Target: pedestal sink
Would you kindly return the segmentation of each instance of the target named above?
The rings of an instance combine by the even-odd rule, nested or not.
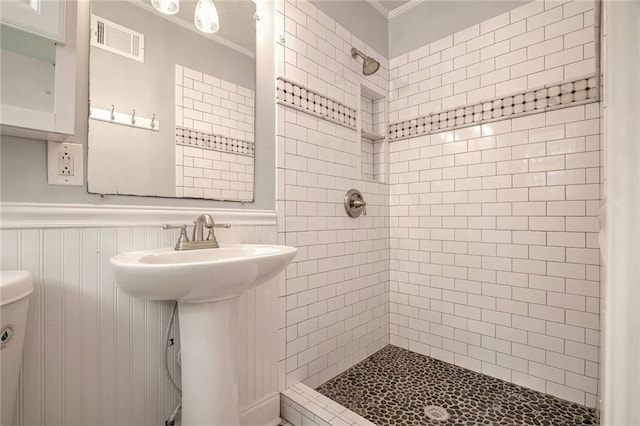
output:
[[[179,310],[182,363],[182,424],[186,426],[223,425],[228,426],[239,425],[239,419],[236,361],[237,298],[246,290],[277,276],[295,256],[297,248],[274,245],[222,245],[218,248],[181,251],[170,249],[160,249],[122,254],[111,258],[118,287],[131,296],[151,300],[177,300]]]

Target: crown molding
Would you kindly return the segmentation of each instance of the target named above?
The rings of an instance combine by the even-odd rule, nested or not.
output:
[[[16,203],[5,202],[0,204],[0,229],[66,228],[111,227],[125,226],[130,227],[137,227],[160,226],[165,223],[191,224],[201,213],[207,213],[212,215],[216,222],[223,223],[228,223],[234,226],[276,226],[276,210],[214,209],[192,208],[157,206],[133,206],[77,204],[62,204]]]
[[[410,0],[409,2],[402,5],[390,11],[388,15],[389,18],[392,18],[406,12],[412,8],[423,2],[425,0]]]
[[[389,19],[405,12],[409,10],[424,0],[412,0],[390,11],[381,4],[379,0],[366,0],[372,7],[386,18]]]
[[[388,19],[389,17],[389,11],[377,0],[367,0],[368,3],[382,15],[386,18]]]

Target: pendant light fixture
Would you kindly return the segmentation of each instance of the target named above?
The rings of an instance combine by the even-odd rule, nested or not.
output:
[[[198,2],[195,11],[194,22],[199,31],[206,33],[216,33],[219,29],[219,19],[217,10],[212,0],[198,0]]]
[[[179,0],[151,0],[152,6],[158,11],[164,14],[168,15],[172,15],[176,14],[179,10]]]

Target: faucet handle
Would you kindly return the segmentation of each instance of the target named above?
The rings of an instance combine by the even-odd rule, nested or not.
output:
[[[181,233],[180,238],[185,238],[186,242],[188,239],[186,235],[187,224],[163,224],[162,227],[163,230],[177,229],[181,229]]]
[[[209,229],[209,233],[206,240],[210,241],[212,240],[217,242],[213,228],[225,228],[227,229],[231,227],[231,224],[215,224],[211,227],[207,229]]]
[[[180,229],[180,235],[175,247],[176,250],[183,250],[183,243],[189,242],[189,240],[186,231],[188,225],[184,224],[163,224],[162,227],[163,230]]]
[[[186,229],[188,225],[186,224],[163,224],[162,227],[163,230],[176,229]]]

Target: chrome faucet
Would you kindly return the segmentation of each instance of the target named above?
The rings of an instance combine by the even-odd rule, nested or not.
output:
[[[210,248],[218,248],[219,246],[217,239],[214,232],[214,228],[230,228],[231,224],[216,224],[210,214],[201,214],[194,222],[193,232],[191,241],[189,241],[186,231],[187,225],[185,224],[179,225],[165,224],[161,227],[165,230],[170,229],[181,229],[180,236],[175,246],[175,250],[188,250]],[[206,239],[204,237],[204,232],[205,228],[209,230]]]
[[[208,214],[201,214],[194,222],[192,241],[205,241],[204,236],[204,228],[207,228],[209,231],[206,241],[212,241],[216,248],[218,247],[217,239],[216,238],[213,229],[215,225],[213,218]]]

